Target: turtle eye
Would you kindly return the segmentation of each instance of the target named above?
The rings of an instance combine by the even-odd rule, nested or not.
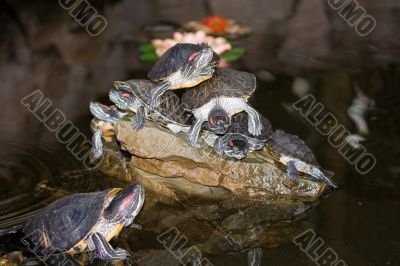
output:
[[[231,139],[228,143],[229,146],[232,147],[234,146],[234,144],[232,140]]]
[[[191,61],[201,52],[195,52],[191,54],[188,58],[189,61]]]

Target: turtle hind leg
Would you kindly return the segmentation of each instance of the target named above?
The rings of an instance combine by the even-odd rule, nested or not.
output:
[[[132,124],[132,127],[137,130],[143,129],[144,125],[145,115],[145,109],[143,105],[141,105],[137,110],[135,118]]]
[[[103,152],[103,148],[102,137],[103,128],[101,127],[99,127],[95,132],[92,137],[92,153],[95,159],[97,159],[101,157]]]
[[[159,85],[151,89],[150,93],[149,91],[148,102],[149,106],[154,109],[155,108],[160,104],[159,101],[159,99],[163,93],[164,94],[171,86],[171,83],[169,82],[164,82]]]
[[[299,173],[295,165],[295,161],[288,161],[286,165],[286,169],[288,177],[292,180],[297,180],[299,177]]]
[[[91,255],[90,260],[92,261],[97,258],[103,260],[125,260],[129,257],[129,253],[123,249],[118,248],[114,250],[112,247],[103,236],[99,233],[94,233],[92,236],[93,243],[95,244],[96,250]]]
[[[248,130],[252,135],[257,136],[261,135],[263,127],[260,117],[260,116],[256,110],[247,104],[245,107],[245,111],[248,115]]]

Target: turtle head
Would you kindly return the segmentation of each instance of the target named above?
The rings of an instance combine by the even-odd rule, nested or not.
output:
[[[216,107],[218,108],[213,108],[210,112],[208,118],[208,125],[209,129],[217,134],[224,134],[228,129],[231,123],[231,118],[229,114],[222,108]]]
[[[194,51],[190,54],[189,54],[187,59],[189,63],[191,63],[195,69],[200,70],[207,68],[214,60],[214,53],[211,47],[207,44],[203,43],[204,44],[200,44],[200,50],[196,51]]]
[[[134,219],[140,211],[143,205],[145,196],[144,193],[144,187],[139,183],[134,183],[129,186],[125,189],[119,192],[112,200],[109,205],[105,210],[104,214],[104,218],[108,221],[114,223],[119,223],[125,226],[131,224]]]
[[[217,154],[221,155],[225,154],[229,157],[239,160],[240,160],[246,157],[249,151],[249,144],[246,137],[242,135],[238,134],[226,134],[218,139],[215,144],[214,148]]]
[[[127,83],[123,82],[119,82],[117,81],[115,82],[114,83],[114,88],[110,90],[109,95],[110,100],[119,108],[123,110],[125,110],[129,109],[132,105],[135,99],[135,97],[130,87]]]

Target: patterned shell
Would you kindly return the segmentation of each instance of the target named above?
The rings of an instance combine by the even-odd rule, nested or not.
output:
[[[166,51],[156,63],[148,74],[149,79],[154,81],[158,81],[162,80],[181,69],[188,60],[190,55],[195,52],[199,52],[204,46],[204,44],[181,43],[175,45]],[[218,55],[215,52],[213,57],[212,62],[218,63],[220,59]]]
[[[186,91],[182,97],[182,101],[186,109],[191,110],[197,109],[211,100],[220,96],[231,97],[246,98],[255,92],[256,84],[256,79],[255,75],[247,72],[239,71],[232,69],[218,69],[214,73],[212,78]]]
[[[310,149],[305,143],[305,142],[295,135],[289,134],[281,130],[277,130],[273,133],[272,137],[268,142],[269,146],[274,150],[280,153],[294,157],[312,165],[319,166],[319,165],[314,155]]]
[[[175,93],[170,91],[166,91],[165,93],[161,95],[159,100],[160,102],[159,106],[155,108],[153,112],[152,111],[149,117],[157,122],[164,123],[170,121],[184,125],[190,124],[186,115],[186,112],[179,98]],[[126,81],[131,88],[136,97],[143,103],[147,110],[151,110],[147,102],[148,96],[151,89],[155,86],[158,86],[154,82],[147,80],[135,79]]]
[[[103,191],[99,192],[74,194],[62,198],[52,203],[37,213],[24,227],[22,231],[27,239],[36,247],[40,248],[44,254],[50,254],[54,252],[63,252],[68,250],[88,235],[100,219],[104,209],[105,201],[108,191]]]
[[[260,117],[263,127],[261,134],[261,135],[257,136],[253,136],[248,130],[248,114],[245,112],[240,112],[232,117],[231,124],[231,125],[228,130],[227,133],[238,133],[249,137],[258,139],[263,140],[268,140],[272,137],[273,133],[273,130],[272,125],[269,120],[265,117],[261,115],[260,116]]]

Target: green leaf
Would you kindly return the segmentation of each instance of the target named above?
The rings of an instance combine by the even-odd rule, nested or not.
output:
[[[157,49],[150,43],[145,43],[147,44],[141,44],[138,49],[140,53],[146,53],[153,52]]]
[[[139,57],[141,61],[148,62],[154,62],[158,60],[159,59],[157,55],[154,53],[141,53]]]
[[[224,52],[225,53],[221,54],[221,58],[227,62],[234,62],[238,60],[244,56],[246,51],[245,50],[244,48],[237,48]]]

